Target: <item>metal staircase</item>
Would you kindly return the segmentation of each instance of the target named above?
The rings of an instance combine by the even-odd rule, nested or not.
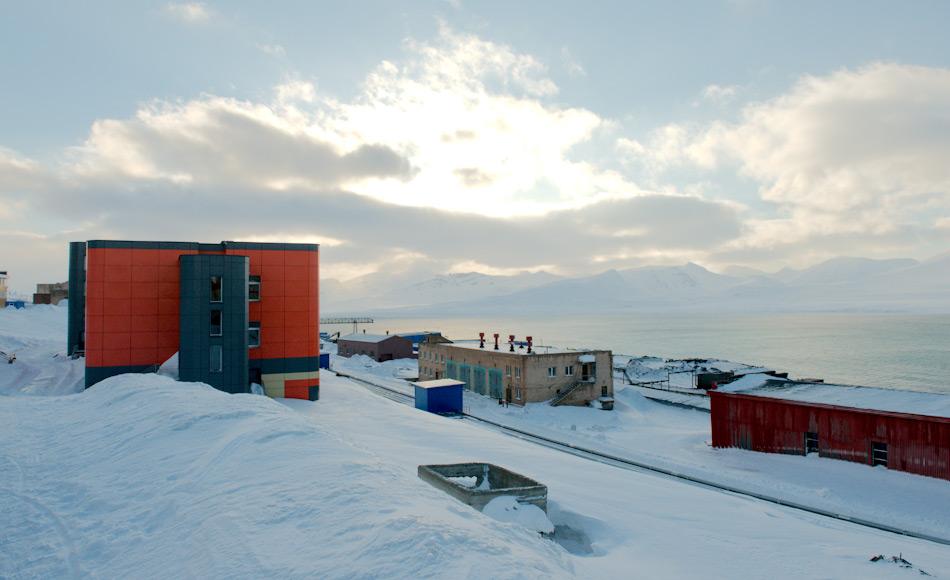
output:
[[[586,386],[592,384],[592,381],[579,380],[573,383],[570,387],[563,391],[550,401],[550,406],[558,406],[582,386]]]

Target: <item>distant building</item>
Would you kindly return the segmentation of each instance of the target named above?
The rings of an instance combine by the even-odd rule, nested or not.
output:
[[[356,333],[340,337],[337,342],[339,356],[348,357],[359,355],[367,356],[378,362],[383,362],[396,359],[413,357],[413,345],[409,339],[398,335],[384,335],[360,333]]]
[[[429,380],[446,378],[464,381],[468,390],[519,405],[531,402],[550,401],[554,404],[585,405],[602,398],[609,409],[613,394],[611,352],[606,350],[534,349],[529,339],[525,348],[509,344],[501,346],[476,342],[424,342],[419,347],[419,380]]]
[[[62,282],[60,283],[41,283],[36,285],[36,291],[33,296],[33,304],[47,304],[56,305],[64,299],[68,299],[68,282]]]
[[[7,300],[7,271],[0,271],[0,308],[5,308]]]
[[[767,379],[757,384],[747,385],[741,381],[710,391],[712,443],[714,447],[732,447],[757,451],[798,455],[816,453],[820,456],[839,459],[950,480],[950,396],[941,394]]]
[[[123,373],[153,371],[177,352],[180,380],[202,382],[231,393],[251,393],[251,383],[261,384],[267,396],[316,400],[319,394],[318,283],[318,246],[314,244],[227,242],[216,243],[115,241],[96,240],[70,243],[68,354],[85,356],[85,383],[88,387],[106,378]]]
[[[397,336],[403,337],[409,339],[412,343],[413,350],[414,354],[417,354],[421,343],[428,341],[443,342],[448,341],[442,336],[441,332],[435,331],[412,331],[410,332],[404,332],[396,333]]]

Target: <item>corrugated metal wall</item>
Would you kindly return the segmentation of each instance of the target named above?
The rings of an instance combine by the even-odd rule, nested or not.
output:
[[[820,456],[871,464],[871,442],[887,443],[888,468],[950,480],[950,419],[856,409],[713,391],[711,397],[712,442],[714,447],[734,447],[772,453],[804,454],[804,437],[806,432],[818,433]]]

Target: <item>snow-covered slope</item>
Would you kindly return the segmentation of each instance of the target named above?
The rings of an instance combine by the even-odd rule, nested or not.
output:
[[[392,461],[321,424],[318,414],[308,419],[273,400],[253,395],[228,395],[205,385],[181,383],[156,375],[125,375],[106,380],[80,395],[48,398],[16,397],[0,403],[0,577],[49,578],[72,577],[143,578],[275,578],[564,577],[572,570],[563,550],[523,529],[495,522],[420,481],[411,470],[395,469]]]
[[[84,369],[82,360],[72,360],[66,357],[66,302],[56,306],[44,305],[29,306],[23,309],[5,308],[0,310],[0,351],[17,356],[15,364],[6,364],[6,360],[0,360],[0,396],[12,394],[45,395],[63,395],[81,391],[83,386]]]

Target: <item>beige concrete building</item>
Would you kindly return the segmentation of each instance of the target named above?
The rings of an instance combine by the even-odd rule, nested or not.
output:
[[[597,399],[606,398],[613,402],[612,353],[606,350],[577,350],[515,347],[514,352],[507,343],[496,350],[493,344],[484,344],[483,349],[478,342],[421,343],[419,350],[419,380],[449,378],[466,382],[466,389],[498,399],[503,398],[516,405],[532,402],[550,401],[554,404],[585,405]]]

